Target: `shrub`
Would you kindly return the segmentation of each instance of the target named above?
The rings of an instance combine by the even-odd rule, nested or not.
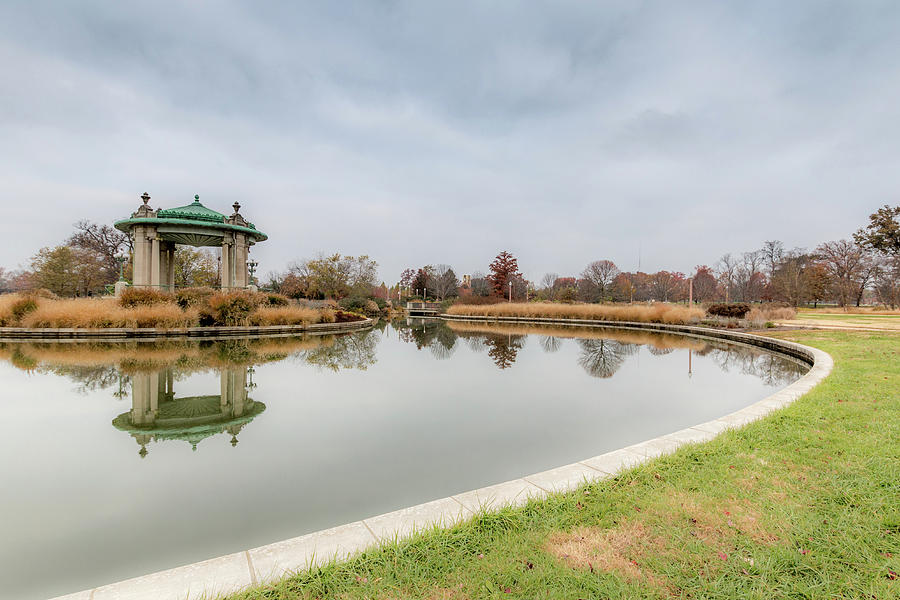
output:
[[[577,291],[572,287],[566,287],[560,292],[559,297],[559,301],[563,303],[572,304],[576,301],[577,297]]]
[[[264,298],[262,304],[273,307],[282,306],[287,306],[291,303],[288,297],[277,293],[270,293],[272,292],[263,294]]]
[[[216,292],[212,288],[206,287],[190,287],[177,290],[175,297],[176,303],[183,309],[190,307],[198,307],[207,305],[209,300]]]
[[[715,303],[717,304],[712,304],[707,307],[707,313],[711,315],[732,318],[744,318],[751,309],[750,305],[746,303]]]
[[[366,318],[361,315],[355,313],[338,310],[333,312],[334,320],[333,322],[339,323],[360,321]]]
[[[172,302],[173,298],[171,295],[152,288],[137,288],[131,287],[124,290],[118,300],[120,306],[127,308],[132,308],[138,306],[148,306]]]
[[[226,326],[247,325],[249,316],[258,304],[257,300],[251,293],[240,291],[224,293],[216,293],[210,297],[208,303],[211,313],[206,314],[201,310],[201,320],[205,316],[212,316],[213,324]]]
[[[361,296],[352,296],[341,299],[338,303],[339,307],[348,311],[359,312],[364,312],[365,310],[367,299]]]

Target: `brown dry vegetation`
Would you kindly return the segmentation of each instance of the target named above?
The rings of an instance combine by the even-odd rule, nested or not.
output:
[[[261,307],[255,310],[249,317],[249,324],[256,326],[281,325],[296,325],[300,324],[307,325],[319,323],[330,323],[335,321],[334,311],[308,308],[297,306],[274,306],[270,307]]]
[[[707,575],[714,573],[732,557],[738,560],[750,560],[739,556],[744,539],[763,546],[780,545],[788,536],[786,526],[769,518],[764,520],[758,509],[747,499],[714,499],[695,492],[677,491],[632,517],[625,517],[611,527],[578,527],[569,532],[559,532],[548,537],[545,550],[573,568],[615,574],[627,581],[647,583],[665,596],[678,594],[654,566],[660,562],[676,561],[688,540],[700,542],[704,548],[703,570]]]
[[[762,306],[753,306],[746,316],[746,319],[755,326],[759,326],[767,322],[779,320],[788,320],[796,318],[797,313],[794,308],[787,307],[762,305]]]
[[[643,581],[649,583],[654,587],[665,587],[665,581],[640,565],[649,553],[657,557],[671,555],[671,550],[665,539],[650,530],[640,522],[624,520],[615,527],[605,530],[598,527],[580,527],[568,533],[558,533],[549,538],[546,549],[550,553],[575,568],[616,574],[629,581]]]
[[[143,294],[146,290],[134,290],[124,302],[111,298],[52,299],[34,295],[10,294],[0,295],[0,327],[57,328],[178,328],[220,323],[215,312],[206,306],[187,305],[183,308],[177,304],[175,296],[154,292]],[[235,317],[235,323],[228,324],[263,326],[272,325],[305,325],[335,322],[334,311],[293,306],[272,305],[272,300],[279,301],[280,297],[270,295],[235,292],[228,294],[211,295],[207,298],[229,301],[239,298],[243,303],[242,308],[245,312]]]
[[[21,326],[31,328],[90,328],[157,327],[166,328],[189,327],[197,324],[199,314],[194,310],[184,311],[174,304],[139,305],[132,308],[124,308],[111,298],[98,299],[88,298],[77,299],[39,300],[37,309],[23,317],[20,322]]]
[[[0,296],[0,326],[9,326],[16,322],[13,313],[13,305],[22,298],[17,294],[5,294]]]
[[[471,316],[577,319],[594,320],[645,322],[675,324],[697,323],[706,313],[698,308],[661,303],[634,305],[563,304],[547,303],[538,303],[511,303],[488,305],[453,305],[447,312],[452,315]]]

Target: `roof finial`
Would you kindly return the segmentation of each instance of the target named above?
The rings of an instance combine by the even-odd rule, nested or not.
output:
[[[199,195],[197,194],[195,194],[194,199],[194,203],[199,203]]]
[[[236,214],[238,213],[241,206],[239,202],[236,201],[233,205],[234,210]]]
[[[145,191],[141,197],[145,206],[146,206],[151,198],[150,195],[146,192]]]

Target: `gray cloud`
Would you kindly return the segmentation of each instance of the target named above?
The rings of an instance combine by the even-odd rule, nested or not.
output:
[[[0,161],[4,206],[0,234],[13,239],[0,253],[0,265],[24,263],[39,246],[58,243],[80,217],[109,222],[131,212],[146,189],[162,207],[186,203],[194,193],[220,211],[236,200],[272,240],[253,249],[265,272],[322,250],[372,254],[382,265],[382,277],[391,282],[408,263],[449,262],[460,272],[483,270],[500,249],[510,249],[533,280],[545,272],[576,273],[590,260],[609,257],[625,268],[635,268],[640,245],[645,269],[688,269],[776,237],[799,247],[849,235],[877,205],[896,201],[900,152],[900,6],[893,2],[634,3],[366,2],[334,3],[192,3],[6,2],[0,8]]]

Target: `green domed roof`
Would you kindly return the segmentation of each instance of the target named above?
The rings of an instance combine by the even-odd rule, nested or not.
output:
[[[174,218],[209,222],[224,223],[226,216],[202,205],[199,200],[199,196],[195,195],[194,200],[191,204],[180,207],[169,209],[162,209],[157,212],[158,218]]]
[[[268,236],[257,229],[253,223],[248,221],[238,213],[240,206],[237,202],[233,205],[236,213],[229,217],[208,208],[200,203],[199,196],[195,195],[192,203],[184,206],[168,209],[161,209],[154,212],[149,206],[150,196],[146,193],[141,197],[144,202],[129,218],[116,221],[113,225],[122,232],[130,232],[137,225],[147,225],[172,228],[178,228],[178,232],[169,231],[164,234],[170,237],[162,240],[197,246],[221,246],[222,233],[231,231],[243,233],[250,238],[250,244],[267,240]],[[191,231],[185,232],[185,229],[202,228],[206,231],[197,236],[191,235]],[[210,229],[216,233],[208,233]]]

